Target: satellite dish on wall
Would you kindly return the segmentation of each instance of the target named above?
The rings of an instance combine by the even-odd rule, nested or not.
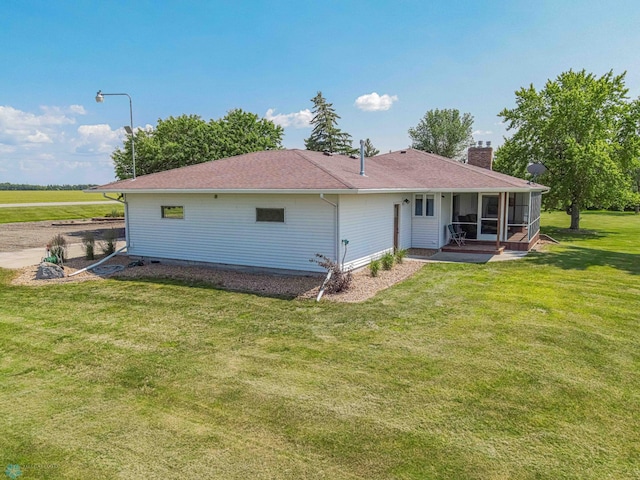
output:
[[[532,163],[527,166],[527,171],[535,177],[542,174],[546,172],[546,168],[543,164],[537,163]]]

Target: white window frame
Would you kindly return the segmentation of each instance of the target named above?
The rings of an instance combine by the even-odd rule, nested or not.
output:
[[[435,217],[435,194],[429,194],[426,193],[422,194],[414,194],[413,213],[412,211],[414,217],[426,217],[431,218]],[[416,212],[416,205],[418,200],[421,200],[422,204],[421,212],[418,215]],[[427,206],[430,199],[432,207],[430,216],[428,213],[428,209]]]

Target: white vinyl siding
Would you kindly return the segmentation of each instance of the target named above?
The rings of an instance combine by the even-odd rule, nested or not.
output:
[[[430,195],[433,199],[433,216],[424,216],[424,211],[422,216],[412,215],[411,245],[414,248],[420,248],[435,249],[440,248],[441,244],[440,227],[440,217],[441,195]],[[415,200],[422,197],[421,193],[413,196],[414,205],[413,206],[413,211],[415,214]]]
[[[210,194],[128,194],[129,232],[130,254],[140,256],[204,262],[309,271],[322,271],[317,265],[309,261],[318,253],[334,258],[335,244],[335,225],[334,208],[320,199],[318,195],[256,195]],[[256,208],[286,208],[286,222],[256,222]],[[161,205],[184,205],[185,217],[180,221],[168,221],[159,217]]]
[[[371,260],[379,257],[387,251],[393,251],[394,204],[400,204],[400,221],[399,242],[400,248],[408,248],[408,243],[410,236],[411,220],[410,204],[402,203],[403,199],[408,197],[398,194],[374,194],[370,195],[340,195],[340,239],[349,241],[345,263],[345,268],[357,268],[368,264]],[[340,262],[344,254],[344,247],[341,243]]]

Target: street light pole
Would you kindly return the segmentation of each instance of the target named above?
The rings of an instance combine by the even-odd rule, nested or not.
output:
[[[136,170],[135,153],[134,138],[133,123],[132,104],[132,100],[130,95],[126,93],[103,93],[100,89],[96,95],[95,99],[97,103],[104,103],[104,96],[127,96],[129,100],[130,112],[130,127],[128,130],[125,126],[125,130],[131,135],[132,164],[133,170],[133,180],[137,179],[136,178]]]

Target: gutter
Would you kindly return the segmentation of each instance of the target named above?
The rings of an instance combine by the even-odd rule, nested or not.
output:
[[[432,193],[498,193],[508,191],[512,192],[549,191],[549,187],[540,185],[527,187],[505,186],[498,187],[467,188],[463,187],[428,187],[420,186],[389,188],[356,188],[334,189],[214,189],[125,189],[109,189],[101,190],[100,193],[121,193],[144,194],[217,194],[221,195],[226,194],[298,194],[313,195],[317,194],[334,195],[371,194],[421,192]]]
[[[340,263],[339,262],[339,225],[338,221],[339,217],[339,207],[337,203],[334,203],[328,200],[324,197],[324,193],[320,193],[320,199],[334,207],[335,236],[334,249],[334,256],[336,264]]]

